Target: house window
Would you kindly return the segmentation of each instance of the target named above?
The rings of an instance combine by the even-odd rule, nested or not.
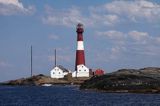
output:
[[[55,74],[54,71],[53,74]]]
[[[59,73],[60,75],[60,72]]]
[[[85,69],[84,71],[86,71]]]
[[[81,71],[80,69],[79,71]]]

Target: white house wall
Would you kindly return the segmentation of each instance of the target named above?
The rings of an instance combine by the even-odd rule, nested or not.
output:
[[[54,67],[50,72],[51,76],[51,78],[65,78],[63,77],[69,73],[67,72],[63,72],[63,70],[58,67]]]
[[[77,73],[75,70],[72,74],[72,77],[89,77],[89,70],[86,66],[82,65],[78,65],[77,68]]]

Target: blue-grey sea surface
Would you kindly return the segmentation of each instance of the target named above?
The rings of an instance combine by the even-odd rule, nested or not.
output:
[[[0,86],[0,106],[160,106],[160,94],[141,94],[121,93],[108,93],[89,91],[83,91],[78,89],[78,87],[72,86],[58,86],[44,87],[38,86],[40,87],[34,86]]]

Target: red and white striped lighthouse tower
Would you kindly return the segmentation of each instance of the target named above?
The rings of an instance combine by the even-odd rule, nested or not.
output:
[[[77,26],[76,33],[77,31],[77,45],[76,56],[75,69],[76,70],[77,70],[77,66],[80,65],[85,65],[85,59],[84,48],[83,39],[83,35],[84,29],[83,28],[83,24],[79,23]]]
[[[77,31],[77,44],[76,57],[75,66],[75,70],[72,74],[72,77],[89,77],[89,67],[88,69],[85,65],[85,57],[84,50],[83,37],[84,27],[83,29],[83,24],[79,23],[77,26],[76,33]]]

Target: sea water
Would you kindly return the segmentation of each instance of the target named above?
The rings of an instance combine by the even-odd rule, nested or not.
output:
[[[58,85],[60,86],[52,86],[48,87],[34,86],[0,86],[0,106],[160,106],[160,94],[142,94],[122,93],[108,93],[89,91],[79,90],[79,88],[74,86],[62,86]]]

